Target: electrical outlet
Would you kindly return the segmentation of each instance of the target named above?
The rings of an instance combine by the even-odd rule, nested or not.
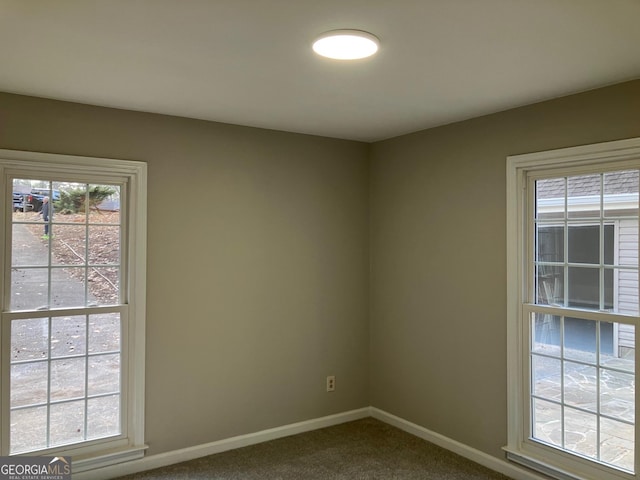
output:
[[[333,376],[327,376],[326,381],[326,390],[327,392],[331,392],[335,391],[336,385],[336,381],[335,376],[331,375]]]

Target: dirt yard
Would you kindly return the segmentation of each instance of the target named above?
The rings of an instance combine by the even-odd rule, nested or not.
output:
[[[118,303],[119,268],[120,258],[120,230],[117,226],[120,220],[120,212],[98,211],[92,211],[89,216],[89,236],[88,243],[90,247],[89,263],[93,265],[114,265],[114,267],[90,267],[88,271],[88,283],[90,293],[102,304],[109,304]],[[62,225],[52,224],[53,237],[51,240],[52,252],[58,264],[71,265],[84,264],[86,255],[85,228],[85,213],[78,214],[55,214],[54,221]],[[41,216],[33,212],[15,212],[13,220],[35,222],[27,227],[37,237],[41,237],[43,232],[43,221]],[[83,281],[82,273],[76,269],[69,269],[69,273]],[[40,238],[43,243],[49,243],[47,238]]]

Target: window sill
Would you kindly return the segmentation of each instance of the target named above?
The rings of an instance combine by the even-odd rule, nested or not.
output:
[[[585,478],[598,478],[604,480],[618,480],[637,479],[636,475],[602,465],[594,464],[590,462],[587,466],[583,464],[580,459],[571,458],[571,455],[560,452],[553,458],[558,466],[555,466],[543,459],[550,455],[548,453],[545,457],[544,452],[536,452],[541,454],[540,455],[508,446],[502,447],[506,454],[506,458],[510,461],[547,476],[559,480],[582,480]]]
[[[506,452],[506,456],[508,460],[550,477],[560,480],[581,480],[580,477],[567,473],[549,465],[534,459],[508,447],[502,447]]]
[[[117,448],[100,454],[95,456],[72,456],[72,471],[74,476],[79,473],[114,465],[120,463],[127,462],[143,458],[145,450],[149,447],[146,445],[141,446]]]

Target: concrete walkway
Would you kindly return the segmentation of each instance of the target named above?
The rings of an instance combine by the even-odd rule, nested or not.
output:
[[[11,310],[50,308],[81,307],[85,305],[85,286],[83,282],[73,277],[63,268],[56,268],[51,270],[51,278],[49,279],[49,242],[55,242],[55,236],[47,241],[34,235],[26,224],[13,224]],[[95,298],[88,293],[88,302],[95,302]],[[49,280],[51,283],[51,292],[49,298]],[[56,260],[52,259],[51,265],[56,265]],[[43,267],[41,268],[19,268],[21,267]]]

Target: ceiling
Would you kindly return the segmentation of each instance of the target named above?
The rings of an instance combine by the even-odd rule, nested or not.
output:
[[[370,142],[640,77],[640,0],[62,0],[0,0],[0,91],[266,128]],[[382,45],[378,54],[370,59],[347,62],[321,58],[310,50],[315,36],[326,31],[344,28],[362,29],[377,35]]]

